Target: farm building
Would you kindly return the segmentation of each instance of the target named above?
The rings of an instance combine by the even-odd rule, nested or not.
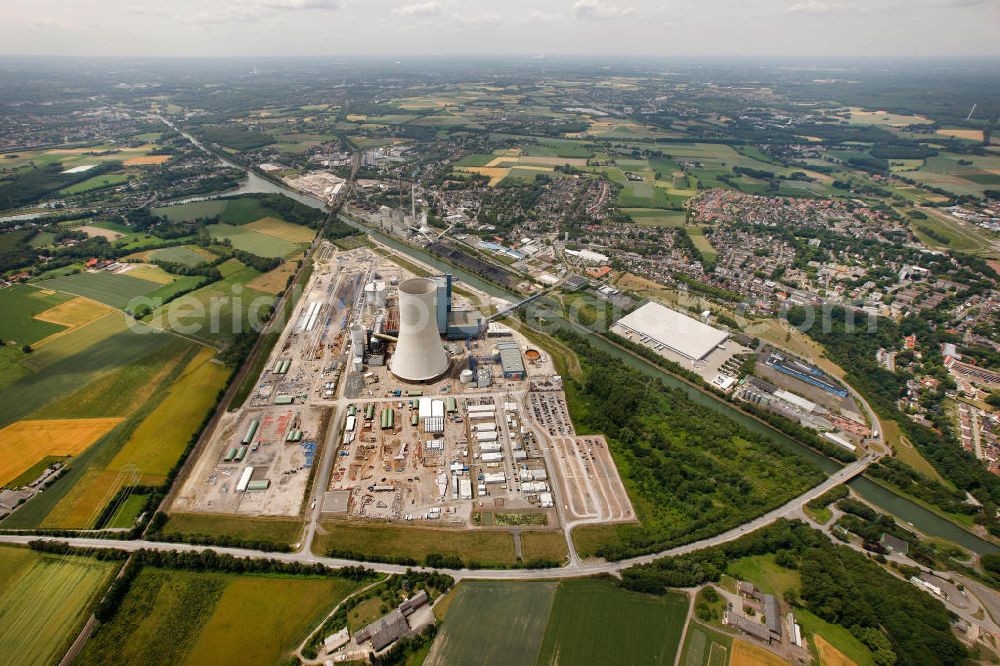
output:
[[[674,310],[653,302],[649,302],[619,320],[616,324],[627,331],[640,337],[640,341],[659,347],[665,347],[693,361],[699,361],[728,339],[729,333],[713,327]]]
[[[360,630],[355,637],[355,641],[359,644],[371,639],[373,649],[378,652],[403,636],[410,630],[406,618],[398,608],[385,616]]]

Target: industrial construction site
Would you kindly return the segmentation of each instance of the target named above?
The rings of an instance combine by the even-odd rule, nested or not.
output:
[[[416,276],[386,252],[363,248],[338,253],[325,243],[316,254],[313,272],[244,406],[225,415],[211,434],[173,502],[172,511],[263,516],[299,516],[304,513],[310,481],[325,456],[333,456],[319,497],[323,517],[476,527],[481,513],[517,514],[523,523],[556,527],[563,523],[634,521],[634,513],[603,437],[577,437],[567,415],[561,379],[550,358],[515,330],[491,319],[489,313],[511,305],[453,280],[451,275]]]

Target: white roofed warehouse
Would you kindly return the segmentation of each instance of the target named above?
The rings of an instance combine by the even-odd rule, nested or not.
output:
[[[616,324],[626,331],[639,336],[641,342],[656,347],[661,345],[693,361],[700,361],[729,338],[729,333],[706,324],[686,315],[654,302],[649,302],[619,320]]]

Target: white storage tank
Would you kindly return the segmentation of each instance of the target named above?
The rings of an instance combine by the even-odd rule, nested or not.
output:
[[[363,369],[363,357],[358,356],[353,359],[352,368],[354,372],[361,372]]]
[[[468,384],[472,382],[474,375],[472,369],[465,369],[461,371],[459,378],[462,384]]]

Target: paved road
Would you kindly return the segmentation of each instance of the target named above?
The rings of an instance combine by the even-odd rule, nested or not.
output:
[[[862,473],[872,459],[865,457],[831,475],[827,480],[783,505],[745,524],[718,535],[653,554],[615,562],[596,561],[588,562],[575,561],[564,567],[549,569],[528,569],[470,570],[436,569],[458,579],[465,578],[511,580],[566,578],[605,573],[615,574],[631,566],[648,563],[659,558],[687,553],[734,540],[748,533],[774,522],[780,518],[798,515],[801,504]],[[201,551],[207,547],[180,543],[171,543],[143,540],[123,540],[69,537],[42,537],[35,535],[0,535],[0,543],[24,544],[39,539],[65,542],[73,546],[113,548],[130,552],[143,548],[174,552]],[[402,573],[412,567],[317,556],[305,549],[292,553],[269,553],[253,549],[213,547],[212,550],[237,557],[256,559],[274,559],[287,562],[321,563],[331,567],[339,567],[361,565],[383,573]]]

